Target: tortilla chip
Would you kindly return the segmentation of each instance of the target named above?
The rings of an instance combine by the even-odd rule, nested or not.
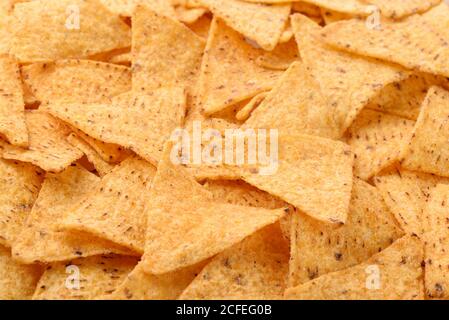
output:
[[[141,262],[136,267],[126,278],[121,285],[117,287],[113,294],[103,297],[104,299],[113,300],[172,300],[177,299],[184,290],[193,280],[205,265],[202,263],[179,270],[158,276],[145,273]]]
[[[276,46],[288,20],[292,4],[288,3],[269,5],[258,3],[250,3],[239,0],[199,0],[199,2],[210,10],[217,17],[224,20],[226,24],[249,39],[255,42],[262,48],[268,51],[273,50]]]
[[[404,158],[401,164],[405,168],[439,175],[449,177],[449,123],[448,119],[449,115],[449,92],[438,87],[432,87],[429,91],[423,103],[422,109],[415,126],[412,137],[404,152]]]
[[[18,234],[24,225],[33,205],[37,198],[41,185],[43,172],[38,168],[30,164],[7,160],[0,159],[0,187],[1,191],[0,198],[0,245],[11,247],[16,240]]]
[[[326,26],[327,25],[343,20],[346,20],[354,18],[354,16],[352,15],[339,12],[330,10],[322,9],[321,10],[321,15],[323,18]]]
[[[401,68],[374,60],[369,60],[334,50],[326,46],[319,37],[320,27],[304,16],[296,14],[291,18],[293,28],[300,52],[304,64],[318,82],[321,88],[322,93],[327,99],[341,134],[350,126],[360,112],[370,100],[378,94],[382,88],[391,83],[398,82],[409,75]]]
[[[187,8],[183,6],[179,6],[175,8],[175,10],[177,19],[182,22],[187,24],[191,24],[195,22],[196,21],[208,11],[206,8],[200,8],[202,7],[194,8]]]
[[[406,0],[408,1],[400,0],[363,0],[372,5],[376,6],[380,9],[382,16],[392,19],[400,19],[413,14],[420,13],[424,12],[428,10],[432,7],[442,2],[439,0]]]
[[[358,0],[303,0],[304,2],[312,4],[330,10],[353,15],[359,15],[364,16],[368,15],[367,9],[367,5],[362,2]]]
[[[401,227],[406,233],[421,236],[423,233],[423,210],[430,196],[430,192],[440,183],[444,183],[449,184],[449,179],[423,173],[409,171],[401,169],[393,169],[375,177],[374,181],[376,186],[381,193],[385,202],[391,211],[395,216]]]
[[[354,20],[338,22],[327,26],[322,33],[323,39],[330,44],[344,50],[397,63],[411,69],[445,76],[449,78],[449,66],[447,62],[449,58],[449,48],[447,44],[449,40],[449,8],[446,4],[442,4],[422,15],[416,15],[399,22],[383,22],[381,28],[367,28],[364,21]]]
[[[282,299],[286,286],[286,281],[288,270],[289,250],[288,243],[283,239],[278,223],[263,229],[218,255],[206,266],[180,296],[180,300],[247,300],[265,300]]]
[[[179,22],[163,16],[161,16],[143,6],[139,6],[134,13],[133,18],[132,62],[133,76],[133,91],[145,93],[163,86],[167,87],[172,86],[190,87],[195,84],[200,67],[205,44],[203,39],[198,36],[186,26]]]
[[[215,113],[244,100],[251,98],[260,93],[271,89],[282,72],[277,70],[270,70],[259,66],[255,61],[260,57],[265,55],[264,51],[253,47],[239,34],[226,25],[224,22],[218,19],[214,19],[209,33],[209,37],[202,65],[202,69],[200,79],[200,85],[204,112],[208,115]]]
[[[28,146],[28,133],[25,121],[23,94],[19,68],[16,62],[12,57],[0,55],[0,134],[4,135],[11,144],[23,147]]]
[[[446,87],[449,87],[449,83],[446,78],[429,74],[418,73],[416,74],[412,74],[406,79],[400,82],[389,84],[367,105],[367,108],[380,111],[413,120],[417,120],[424,100],[428,90],[431,86],[438,85]]]
[[[292,12],[296,12],[311,17],[319,17],[321,16],[320,7],[317,6],[303,1],[292,2]]]
[[[411,137],[415,122],[413,121],[367,109],[360,113],[358,117],[346,133],[345,140],[351,147],[356,156],[354,170],[354,174],[360,178],[367,181],[377,173],[401,159],[403,145],[407,143]]]
[[[447,299],[449,296],[449,278],[447,274],[447,268],[449,261],[449,257],[447,251],[447,246],[449,242],[449,238],[447,232],[447,225],[449,217],[449,185],[438,185],[431,193],[431,195],[423,214],[424,226],[424,233],[423,238],[425,245],[425,281],[426,297],[433,299]]]
[[[123,146],[135,152],[156,166],[160,159],[164,142],[169,138],[173,130],[182,125],[185,113],[185,94],[182,89],[174,88],[166,88],[156,90],[145,95],[133,95],[129,93],[114,98],[112,104],[54,104],[47,106],[45,110],[98,140]]]
[[[158,14],[168,16],[173,18],[177,17],[175,11],[169,0],[100,0],[102,4],[112,12],[118,15],[122,16],[131,17],[133,13],[138,5],[145,6],[158,13]]]
[[[291,250],[289,282],[289,287],[294,287],[329,273],[345,269],[363,262],[375,254],[386,248],[403,235],[393,216],[385,204],[381,195],[375,188],[360,180],[355,180],[348,217],[345,225],[337,228],[315,220],[299,212],[292,215],[291,236]]]
[[[136,157],[131,157],[120,164],[109,174],[102,178],[100,184],[95,186],[90,194],[79,205],[68,212],[59,224],[62,229],[79,231],[88,233],[139,253],[143,253],[144,239],[146,224],[145,206],[149,201],[149,190],[151,186],[151,181],[155,173],[154,166]]]
[[[246,104],[243,108],[238,111],[236,115],[236,119],[240,121],[244,121],[248,119],[250,116],[253,110],[257,108],[264,100],[268,95],[269,92],[262,92],[251,99],[249,103]]]
[[[256,63],[262,67],[269,69],[276,70],[285,70],[289,68],[293,62],[299,60],[299,53],[297,45],[295,39],[290,39],[286,41],[279,44],[274,50],[270,52],[266,52],[262,55],[257,58]],[[292,37],[294,33],[290,30]]]
[[[2,143],[3,151],[3,158],[8,159],[29,162],[47,171],[54,172],[61,172],[72,163],[82,157],[83,153],[79,150],[71,145],[66,141],[66,137],[70,132],[69,128],[52,116],[44,112],[36,110],[25,112],[25,118],[29,133],[29,149],[22,148],[4,143]]]
[[[352,171],[354,156],[349,147],[345,144],[337,141],[304,135],[288,136],[280,135],[278,144],[279,148],[279,160],[276,168],[263,168],[269,170],[274,169],[272,174],[264,175],[259,167],[256,171],[252,168],[242,171],[242,177],[246,182],[287,202],[314,218],[325,222],[339,224],[346,221],[351,196],[353,173]]]
[[[38,62],[45,62],[59,59],[76,58],[82,58],[119,48],[129,47],[131,42],[131,34],[130,29],[118,16],[114,15],[101,5],[98,0],[38,0],[17,4],[14,10],[14,16],[16,20],[14,24],[14,35],[11,46],[11,51],[21,63]],[[76,17],[77,12],[81,16],[78,27],[76,24]],[[80,11],[74,10],[76,7]]]
[[[50,264],[39,281],[32,300],[91,300],[106,294],[111,294],[125,279],[137,263],[137,259],[132,257],[109,255],[103,255],[79,259],[63,263]],[[76,282],[77,274],[79,277],[79,289],[77,289]]]
[[[129,250],[117,246],[112,243],[81,233],[73,233],[58,229],[60,223],[66,214],[70,213],[72,209],[90,193],[93,187],[99,184],[100,179],[77,164],[58,174],[47,174],[38,198],[31,212],[13,245],[13,258],[24,263],[32,263],[41,262],[45,263],[68,260],[77,258],[110,253],[126,253],[130,254]]]
[[[199,36],[205,40],[207,40],[212,20],[208,15],[203,15],[203,16],[193,23],[187,26],[189,27],[189,28]]]
[[[13,23],[12,8],[12,4],[7,1],[2,1],[0,12],[0,54],[9,53],[12,34],[13,29],[12,28]]]
[[[256,128],[279,129],[281,133],[294,135],[297,134],[308,134],[331,138],[339,136],[332,118],[331,110],[321,93],[318,85],[308,73],[302,62],[295,62],[291,66],[283,75],[273,89],[245,123],[242,128]]]
[[[92,163],[99,176],[102,177],[111,172],[115,165],[110,164],[102,159],[94,149],[86,142],[82,139],[77,136],[76,134],[72,133],[67,138],[68,142],[82,151],[88,159],[90,163]]]
[[[110,58],[108,62],[110,63],[122,65],[129,67],[131,66],[132,62],[132,54],[129,52],[125,52],[114,56]]]
[[[21,70],[25,85],[35,97],[35,98],[43,103],[53,103],[61,101],[81,103],[79,102],[110,102],[113,96],[123,93],[131,89],[131,73],[129,68],[106,63],[87,60],[60,60],[53,63],[39,63],[23,66]]]
[[[364,263],[351,268],[327,274],[294,288],[288,289],[285,294],[286,299],[303,300],[366,300],[370,299],[377,300],[416,300],[423,299],[423,272],[421,265],[423,258],[423,247],[421,242],[415,237],[405,236],[383,251],[374,256]],[[379,270],[379,290],[375,286],[370,288],[371,283],[369,278],[371,270],[375,271]]]
[[[167,143],[164,158],[160,163],[153,184],[151,200],[147,208],[147,231],[144,255],[142,259],[143,267],[146,272],[158,275],[193,265],[209,258],[239,242],[256,231],[279,220],[285,213],[283,209],[272,210],[219,203],[213,202],[212,195],[200,185],[181,167],[175,167],[170,160],[171,144]],[[178,186],[173,190],[174,185]]]
[[[9,250],[1,246],[0,247],[0,300],[30,300],[36,288],[36,285],[42,273],[41,268],[35,265],[23,265],[18,263],[12,259]]]

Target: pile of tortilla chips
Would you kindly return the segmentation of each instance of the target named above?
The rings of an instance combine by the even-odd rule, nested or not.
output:
[[[155,299],[261,299],[280,300],[449,299],[449,5],[438,0],[0,0],[0,299],[150,300]]]

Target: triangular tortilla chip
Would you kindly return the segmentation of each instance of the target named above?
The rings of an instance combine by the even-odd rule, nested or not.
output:
[[[191,24],[195,22],[205,14],[205,13],[209,11],[205,8],[197,7],[199,8],[187,8],[183,6],[177,6],[179,7],[175,7],[176,16],[178,20],[182,22],[187,24]]]
[[[83,153],[78,149],[74,147],[66,141],[66,137],[70,132],[69,128],[57,119],[46,113],[38,110],[34,110],[25,112],[25,118],[29,133],[29,147],[26,149],[7,144],[2,142],[1,146],[3,149],[3,158],[28,162],[40,167],[46,171],[55,172],[61,172],[72,163],[82,157]]]
[[[376,110],[413,120],[417,120],[424,100],[428,90],[431,86],[438,85],[445,87],[449,87],[449,81],[445,78],[441,76],[436,76],[431,74],[421,73],[415,73],[417,74],[412,74],[406,79],[400,82],[389,84],[365,107],[367,108]]]
[[[19,162],[0,159],[0,166],[0,244],[9,247],[14,243],[28,216],[38,196],[42,181],[43,173],[40,169],[30,164]]]
[[[303,300],[366,300],[370,299],[377,300],[423,300],[423,271],[421,265],[423,258],[423,245],[416,237],[405,236],[383,251],[361,264],[351,268],[327,274],[294,288],[288,289],[285,295],[286,299]]]
[[[328,273],[338,271],[361,263],[380,251],[386,248],[403,235],[393,216],[385,204],[381,195],[374,187],[360,180],[355,180],[352,197],[347,221],[344,226],[336,228],[318,221],[298,212],[292,214],[291,237],[291,249],[289,286],[294,287],[319,277]]]
[[[309,215],[321,221],[340,224],[346,221],[351,194],[353,174],[352,170],[354,157],[348,145],[341,142],[312,136],[302,135],[290,136],[281,134],[278,139],[279,157],[278,163],[272,163],[262,171],[260,168],[250,168],[241,172],[243,180],[256,187],[282,199]]]
[[[329,25],[322,32],[323,38],[326,42],[343,50],[401,64],[408,68],[449,77],[449,67],[447,63],[449,59],[449,48],[447,44],[449,40],[449,7],[444,3],[421,15],[415,15],[400,22],[382,22],[381,28],[367,28],[366,22],[357,20],[343,21]]]
[[[57,174],[47,174],[38,198],[25,224],[18,235],[13,247],[12,257],[24,263],[51,262],[61,261],[95,255],[113,253],[130,253],[130,252],[111,243],[85,234],[58,230],[59,224],[70,211],[91,192],[92,188],[99,184],[100,179],[81,167],[77,165],[71,166],[61,173]]]
[[[319,86],[313,78],[308,75],[307,71],[302,62],[295,62],[291,66],[282,76],[273,89],[245,123],[242,128],[256,128],[279,129],[281,133],[294,135],[297,134],[308,134],[331,138],[338,136],[335,123],[333,123],[331,109],[320,92]]]
[[[118,16],[111,13],[97,0],[37,0],[34,1],[16,4],[14,10],[15,21],[11,52],[16,56],[21,63],[30,62],[45,62],[59,59],[72,58],[82,58],[119,48],[129,47],[131,42],[131,30]]]
[[[327,9],[343,13],[354,15],[360,15],[364,16],[369,14],[367,11],[367,5],[358,0],[303,0],[303,2],[309,3]]]
[[[0,55],[0,134],[4,135],[11,144],[23,147],[28,146],[28,133],[25,121],[24,108],[24,102],[19,68],[16,62],[12,57]]]
[[[178,298],[183,291],[193,280],[205,265],[202,263],[176,271],[161,275],[152,275],[145,272],[140,262],[135,268],[117,288],[113,294],[102,297],[103,299],[110,300],[173,300]]]
[[[127,159],[119,165],[110,173],[102,178],[101,182],[95,186],[89,195],[75,207],[66,214],[59,224],[62,229],[85,232],[110,241],[139,253],[143,252],[146,223],[145,207],[149,201],[149,192],[155,171],[154,167],[147,162],[136,157],[132,157]]]
[[[449,123],[448,119],[449,115],[449,92],[439,87],[432,87],[429,91],[423,105],[414,129],[412,137],[404,152],[404,157],[401,163],[403,167],[411,170],[415,170],[439,175],[449,177]]]
[[[361,1],[375,6],[379,8],[382,15],[390,19],[400,19],[413,14],[425,12],[435,5],[439,4],[442,0],[406,0],[408,1],[400,0],[363,0]]]
[[[449,255],[447,251],[449,243],[449,239],[447,231],[447,225],[449,217],[449,185],[438,185],[431,193],[430,198],[423,214],[424,226],[424,232],[423,238],[425,245],[425,281],[426,297],[436,299],[447,299],[449,296],[449,278],[447,272],[447,268],[449,261]]]
[[[30,300],[36,288],[36,285],[42,273],[42,268],[35,265],[22,265],[12,259],[9,249],[0,246],[0,300]]]
[[[374,178],[375,185],[381,193],[387,205],[396,218],[402,228],[406,233],[421,236],[423,233],[423,210],[430,196],[430,192],[440,183],[444,183],[449,184],[449,179],[423,173],[409,171],[401,169],[392,169]]]
[[[112,97],[125,92],[131,90],[131,73],[129,68],[106,63],[87,60],[60,60],[53,63],[39,63],[23,66],[21,70],[25,86],[34,96],[39,101],[43,103],[52,103],[61,101],[82,103],[80,102],[110,102]]]
[[[184,25],[167,17],[161,16],[143,6],[138,6],[132,17],[133,25],[132,54],[133,59],[132,63],[133,75],[133,91],[145,93],[163,86],[171,86],[190,87],[196,84],[196,80],[200,67],[205,44],[204,40]]]
[[[13,19],[12,15],[13,13],[13,9],[12,5],[9,0],[5,1],[2,1],[0,9],[0,54],[9,53],[12,34],[13,29],[12,28]]]
[[[99,175],[101,177],[111,172],[115,165],[110,164],[102,159],[96,151],[86,142],[82,139],[77,136],[76,134],[72,133],[67,138],[70,144],[71,144],[79,149],[84,153],[88,160],[92,164]]]
[[[107,294],[113,293],[118,286],[122,283],[137,263],[137,259],[132,257],[109,255],[103,255],[84,258],[62,263],[57,263],[49,265],[39,281],[35,292],[33,296],[33,300],[91,300]]]
[[[131,17],[137,5],[147,6],[147,7],[161,15],[169,16],[170,17],[175,18],[176,14],[170,0],[100,0],[102,4],[112,12],[121,16]]]
[[[48,105],[45,110],[84,132],[94,138],[109,143],[121,145],[135,152],[156,166],[161,156],[163,145],[165,141],[176,128],[182,126],[185,113],[185,91],[178,88],[164,88],[140,95],[133,95],[129,93],[114,98],[112,104],[56,104]]]
[[[400,160],[402,155],[401,151],[403,147],[409,140],[412,134],[415,122],[404,118],[386,114],[371,110],[365,109],[359,115],[355,121],[346,133],[345,140],[351,147],[356,156],[354,170],[355,175],[364,180],[368,180],[383,169]]]
[[[293,62],[299,60],[299,53],[297,45],[295,39],[293,39],[293,33],[290,28],[289,32],[291,33],[291,39],[279,44],[273,51],[267,52],[260,56],[256,59],[256,63],[262,67],[269,69],[276,70],[287,70]]]
[[[204,112],[209,115],[227,108],[249,98],[251,98],[261,92],[270,90],[283,72],[279,70],[270,70],[259,66],[255,61],[266,53],[263,50],[252,47],[240,34],[230,28],[221,19],[214,19],[209,33],[209,37],[203,60],[200,81],[200,85]]]
[[[359,113],[365,106],[382,88],[391,83],[397,82],[409,75],[401,68],[374,60],[370,60],[334,50],[323,43],[319,37],[320,27],[308,18],[296,13],[291,19],[293,28],[300,52],[301,57],[307,69],[311,71],[312,76],[317,80],[321,88],[322,93],[327,99],[341,134],[350,126]]]
[[[265,300],[282,299],[285,289],[288,270],[289,250],[288,244],[282,237],[278,223],[263,229],[218,255],[206,266],[180,296],[180,300],[226,300],[230,299],[247,300]]]
[[[211,194],[194,180],[182,167],[175,167],[170,160],[171,144],[167,143],[164,158],[160,163],[153,184],[151,201],[147,207],[147,229],[145,253],[142,259],[145,272],[157,275],[177,270],[200,262],[209,258],[239,242],[256,231],[279,220],[285,213],[283,209],[272,210],[218,203],[213,202]]]
[[[268,95],[269,91],[260,93],[252,98],[247,104],[236,113],[236,119],[240,121],[244,121],[248,119],[254,109],[256,109],[264,100]]]
[[[216,16],[222,19],[232,28],[251,40],[256,42],[260,47],[268,51],[273,50],[276,46],[288,20],[292,4],[288,3],[269,5],[257,3],[250,3],[239,0],[199,0],[198,2],[208,8]]]

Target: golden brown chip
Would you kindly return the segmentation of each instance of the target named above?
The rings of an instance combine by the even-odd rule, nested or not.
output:
[[[193,23],[187,26],[191,29],[191,30],[195,32],[197,35],[206,40],[208,38],[209,30],[211,25],[212,19],[207,15],[203,15],[202,17]]]
[[[256,63],[265,68],[275,70],[285,70],[289,68],[293,62],[299,60],[299,53],[297,45],[295,39],[290,39],[286,41],[279,44],[273,51],[267,52],[260,56],[256,59]],[[291,35],[293,38],[293,34],[290,28]]]
[[[320,17],[321,13],[320,11],[320,7],[317,6],[313,4],[303,1],[297,1],[292,3],[292,11],[300,13],[306,15],[310,17]]]
[[[132,62],[133,76],[133,91],[145,93],[163,86],[167,87],[171,86],[190,87],[196,84],[196,80],[200,67],[205,44],[204,40],[188,28],[181,23],[173,20],[164,16],[159,15],[145,7],[139,6],[134,13],[133,18]]]
[[[131,257],[111,255],[100,255],[91,257],[78,259],[62,263],[57,263],[49,265],[37,285],[37,288],[33,296],[33,300],[89,300],[97,298],[104,295],[113,293],[118,286],[122,283],[137,263],[137,259]]]
[[[0,159],[0,187],[1,191],[0,196],[0,244],[6,246],[11,247],[15,242],[20,231],[23,227],[27,218],[38,196],[42,181],[43,172],[38,168],[30,164],[14,161]]]
[[[364,3],[358,0],[302,0],[307,3],[308,3],[327,9],[343,13],[354,15],[360,15],[364,16],[370,14],[367,10],[367,4]]]
[[[48,263],[102,254],[114,253],[133,254],[124,248],[119,247],[109,242],[86,234],[59,230],[59,223],[63,220],[64,216],[70,213],[91,191],[101,180],[81,167],[77,165],[70,167],[58,174],[47,174],[38,198],[29,216],[18,234],[17,239],[14,243],[12,255],[15,259],[25,263],[32,263],[41,262]]]
[[[368,180],[383,169],[393,164],[401,159],[403,146],[408,142],[411,137],[415,123],[413,121],[367,109],[360,113],[358,117],[346,133],[345,140],[351,147],[353,152],[356,154],[354,170],[355,175],[364,180]]]
[[[12,18],[13,8],[12,4],[9,0],[5,0],[0,3],[0,54],[9,53],[10,49],[11,38],[13,29],[12,25],[13,23],[13,16]]]
[[[131,35],[130,28],[116,15],[104,8],[98,0],[36,0],[15,5],[14,12],[15,21],[14,26],[14,35],[11,46],[11,51],[21,63],[30,62],[45,62],[60,59],[85,57],[119,48],[129,47],[131,42]]]
[[[323,18],[326,26],[327,25],[343,20],[346,20],[354,18],[352,15],[339,12],[325,9],[321,9],[321,15]]]
[[[423,299],[423,271],[421,265],[423,258],[423,245],[416,237],[405,236],[383,251],[361,264],[351,268],[327,274],[299,286],[287,290],[285,294],[286,299],[301,300],[365,300],[369,299],[378,300],[416,300]]]
[[[0,246],[0,300],[27,300],[31,299],[42,271],[40,267],[35,265],[22,265],[12,259],[9,249]]]
[[[242,300],[251,299],[255,300],[276,299],[282,299],[286,284],[288,270],[289,250],[288,244],[282,237],[278,223],[261,230],[218,255],[203,269],[195,279],[185,290],[179,298],[183,300],[222,300],[235,299]]]
[[[88,196],[74,208],[67,213],[59,224],[64,230],[72,230],[89,233],[97,237],[108,240],[116,244],[130,249],[139,253],[143,252],[146,223],[145,207],[149,202],[149,192],[155,171],[154,167],[147,162],[136,157],[131,157],[115,167],[113,171],[104,177],[99,184],[95,186]]]
[[[292,214],[291,231],[291,253],[289,273],[289,286],[294,287],[319,277],[328,273],[338,271],[361,263],[380,251],[386,248],[403,235],[392,214],[384,203],[381,195],[375,188],[360,180],[355,180],[348,217],[345,225],[338,228],[313,219],[299,212]]]
[[[362,0],[365,2],[378,7],[382,15],[388,18],[393,19],[400,19],[413,14],[425,12],[435,5],[439,4],[442,0],[406,0],[408,1],[400,0]]]
[[[254,97],[242,108],[236,113],[236,119],[240,121],[244,121],[248,119],[250,116],[253,110],[257,108],[264,100],[268,95],[268,90],[267,92],[263,92],[259,94]]]
[[[175,10],[177,19],[182,22],[187,24],[191,24],[195,22],[200,18],[207,12],[206,8],[199,7],[195,8],[188,8],[183,6],[179,6],[175,8]]]
[[[133,13],[138,5],[145,6],[158,13],[158,14],[168,16],[173,18],[177,17],[173,7],[170,2],[170,0],[100,0],[102,4],[112,12],[121,16],[131,17]]]
[[[420,171],[439,175],[449,177],[449,123],[448,119],[449,115],[449,92],[439,87],[432,87],[429,91],[424,102],[413,132],[413,135],[408,145],[405,149],[402,163],[403,167],[412,170]]]
[[[38,110],[34,110],[25,112],[25,118],[29,133],[29,146],[27,149],[7,144],[2,142],[3,152],[3,158],[8,159],[29,162],[47,171],[54,172],[61,172],[72,163],[82,157],[83,153],[78,149],[74,147],[66,141],[66,136],[70,133],[70,129],[57,119],[46,113]]]
[[[52,103],[60,101],[73,102],[79,103],[82,102],[110,102],[114,96],[125,92],[131,90],[131,73],[129,68],[106,63],[87,60],[76,60],[59,60],[53,63],[39,63],[23,66],[21,70],[26,88],[33,94],[35,98],[43,103]]]

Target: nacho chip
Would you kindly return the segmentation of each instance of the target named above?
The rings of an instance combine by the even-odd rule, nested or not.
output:
[[[292,11],[306,15],[310,17],[320,17],[321,13],[320,11],[320,7],[317,6],[313,4],[302,1],[297,1],[292,3]]]
[[[346,20],[354,18],[352,15],[339,12],[325,9],[321,9],[321,15],[323,18],[326,26],[327,25],[343,20]]]
[[[386,248],[403,235],[393,216],[385,204],[381,195],[375,188],[360,180],[355,180],[348,217],[345,225],[337,228],[315,220],[300,213],[292,214],[291,235],[291,250],[289,282],[289,287],[294,287],[329,273],[345,269],[363,262],[375,254]]]
[[[354,15],[359,15],[364,16],[368,15],[367,9],[367,5],[362,2],[358,0],[302,0],[307,3],[308,3],[327,9],[343,13]]]
[[[149,202],[149,190],[151,186],[151,181],[155,173],[154,167],[147,162],[136,157],[132,157],[127,159],[119,165],[110,173],[102,178],[101,182],[93,188],[92,192],[78,205],[67,213],[59,224],[62,229],[66,230],[84,232],[109,241],[139,253],[143,253],[144,240],[146,225],[145,205]]]
[[[351,268],[327,274],[294,288],[288,289],[285,294],[286,299],[303,300],[365,300],[369,299],[378,300],[423,300],[423,272],[421,265],[423,258],[423,245],[416,237],[405,236],[383,251],[361,264]],[[376,279],[380,280],[377,284]]]
[[[114,96],[125,92],[131,90],[131,73],[129,68],[106,63],[87,60],[60,60],[53,63],[39,63],[23,66],[21,70],[25,85],[35,97],[35,98],[43,103],[54,103],[59,101],[74,102],[78,103],[83,102],[110,102]]]
[[[112,12],[121,16],[131,17],[133,13],[138,5],[145,6],[158,13],[158,14],[168,16],[173,18],[177,17],[175,11],[169,0],[100,0],[102,4]]]
[[[341,134],[350,126],[362,109],[382,88],[391,83],[397,82],[409,75],[403,69],[374,60],[369,60],[334,50],[326,46],[319,38],[320,27],[304,16],[296,14],[291,18],[293,28],[304,65],[311,71],[312,75],[319,83],[322,93],[327,99]]]
[[[9,1],[2,1],[0,9],[0,54],[9,53],[12,34],[13,29],[12,24],[13,26],[12,6]]]
[[[285,70],[289,68],[291,64],[299,59],[299,53],[297,45],[295,39],[290,39],[286,41],[279,44],[274,50],[270,52],[266,52],[260,56],[256,59],[256,63],[263,67],[268,69],[279,70]],[[292,37],[294,33],[290,30]]]
[[[205,265],[202,263],[179,270],[158,276],[145,273],[141,263],[139,263],[131,273],[126,278],[121,285],[117,287],[113,294],[103,297],[104,299],[111,300],[173,300],[178,298],[183,291],[193,280]]]
[[[395,116],[386,114],[371,110],[365,109],[360,113],[358,117],[346,133],[345,140],[351,147],[356,156],[354,170],[354,174],[360,178],[366,181],[385,168],[400,160],[402,155],[402,148],[411,138],[415,122]]]
[[[418,73],[416,74],[412,74],[403,81],[387,85],[366,107],[370,109],[378,110],[387,113],[413,120],[417,120],[421,109],[422,104],[429,88],[434,85],[449,87],[449,83],[446,78],[429,74]]]
[[[29,133],[29,145],[28,149],[22,148],[8,144],[2,143],[3,151],[3,158],[8,159],[29,162],[47,171],[54,172],[61,172],[72,163],[82,157],[83,153],[79,150],[71,145],[66,141],[66,137],[70,132],[69,128],[52,116],[44,112],[36,110],[25,112],[25,118]]]
[[[11,144],[23,147],[28,146],[28,133],[25,121],[23,94],[19,68],[16,62],[12,57],[5,55],[0,55],[0,132]]]
[[[25,224],[21,229],[13,246],[12,256],[23,263],[34,263],[38,262],[49,263],[102,254],[119,253],[130,254],[129,250],[117,246],[112,243],[81,233],[69,232],[57,229],[66,214],[70,213],[92,190],[99,183],[100,179],[78,165],[74,165],[59,174],[47,174],[38,198]]]
[[[20,3],[15,6],[14,16],[17,21],[14,25],[14,35],[11,46],[11,51],[21,63],[32,62],[45,62],[60,59],[88,57],[98,53],[104,52],[119,48],[130,47],[131,35],[130,29],[121,19],[104,8],[98,0],[36,0],[30,2]]]
[[[323,96],[321,94],[317,83],[309,75],[302,62],[295,62],[291,66],[283,75],[273,89],[267,96],[261,104],[251,115],[242,128],[256,128],[279,129],[282,133],[294,135],[302,133],[332,138],[338,136],[337,130],[332,118],[331,110]]]
[[[199,274],[180,296],[181,300],[225,300],[234,299],[243,300],[250,299],[254,300],[275,299],[281,299],[286,288],[286,281],[288,270],[289,250],[288,243],[282,238],[281,231],[278,224],[274,224],[259,231],[215,257]]]
[[[183,90],[176,88],[165,88],[156,90],[145,95],[133,95],[129,93],[114,98],[112,104],[55,104],[47,106],[45,110],[91,136],[104,142],[117,144],[132,150],[156,166],[160,158],[165,140],[169,138],[173,130],[182,125],[185,113],[185,94]]]
[[[425,281],[426,297],[436,299],[447,299],[449,296],[449,279],[447,273],[447,266],[449,262],[449,257],[447,251],[447,247],[449,243],[449,238],[447,234],[447,225],[449,217],[449,185],[438,185],[431,193],[431,195],[423,214],[424,226],[424,233],[423,238],[425,245]]]
[[[1,246],[0,247],[0,300],[30,300],[36,288],[36,285],[42,272],[40,267],[33,265],[23,265],[18,263],[12,259],[9,250]]]
[[[447,45],[449,38],[449,8],[446,4],[442,4],[422,15],[416,15],[399,22],[383,22],[381,28],[367,28],[364,21],[354,20],[338,22],[327,26],[322,33],[323,39],[330,44],[343,50],[401,64],[408,68],[449,77],[449,67],[447,63],[449,56],[449,49]]]
[[[90,163],[92,163],[99,176],[102,177],[107,174],[111,172],[114,166],[103,160],[93,148],[86,142],[82,139],[77,136],[76,134],[72,133],[67,138],[68,142],[82,151],[88,159]]]
[[[392,19],[400,19],[404,17],[418,13],[424,12],[428,10],[432,7],[440,3],[442,0],[406,0],[408,1],[400,0],[365,0],[363,1],[375,6],[376,6],[380,9],[382,16]]]
[[[153,183],[151,200],[147,208],[147,229],[145,251],[142,261],[145,272],[158,275],[180,269],[197,263],[209,258],[239,242],[256,231],[274,223],[285,214],[283,209],[272,210],[218,203],[213,202],[211,194],[194,180],[182,167],[175,167],[170,160],[171,145],[169,142],[166,146],[164,158],[160,163]],[[173,189],[174,184],[178,187]]]
[[[37,288],[33,296],[33,300],[85,300],[94,299],[103,295],[113,293],[114,291],[132,270],[137,263],[137,259],[132,257],[109,255],[101,255],[97,256],[73,260],[69,262],[50,264],[37,284]]]
[[[43,173],[40,169],[30,164],[0,159],[0,186],[1,190],[0,201],[0,245],[11,247],[16,240],[18,234],[24,225],[33,205],[37,198],[41,186]]]
[[[449,92],[439,87],[432,87],[429,91],[424,102],[410,141],[404,152],[404,158],[402,162],[403,167],[412,170],[422,171],[439,175],[449,177],[449,124],[448,120],[449,114]]]
[[[257,108],[264,100],[267,96],[268,96],[269,92],[262,92],[254,97],[242,108],[236,113],[236,119],[240,121],[244,121],[248,119],[250,116],[253,110]]]
[[[290,14],[291,7],[291,3],[286,3],[271,5],[256,3],[250,3],[240,0],[197,0],[206,7],[217,17],[224,20],[226,24],[243,35],[247,38],[257,43],[262,48],[268,51],[273,50],[278,43],[280,37],[284,29]]]
[[[176,16],[178,20],[182,22],[187,24],[191,24],[195,22],[208,11],[206,8],[197,7],[199,8],[188,8],[181,6],[175,8]]]
[[[242,177],[246,182],[287,202],[309,215],[321,221],[338,224],[346,222],[351,194],[353,173],[352,171],[354,156],[350,149],[346,144],[336,141],[306,135],[288,136],[281,135],[278,142],[279,150],[279,161],[263,169],[272,174],[265,175],[260,169],[255,171],[251,168],[242,172]]]
[[[204,39],[207,40],[212,20],[208,15],[203,15],[203,16],[193,23],[187,26],[189,27],[189,28],[199,36]]]
[[[133,18],[132,62],[133,76],[133,91],[145,93],[163,86],[174,86],[189,87],[195,84],[200,67],[205,44],[203,39],[198,36],[181,23],[166,17],[159,15],[145,7],[139,6],[134,13]]]
[[[218,19],[214,19],[209,33],[209,37],[202,65],[200,80],[202,99],[204,112],[208,115],[215,113],[244,100],[251,98],[260,93],[271,89],[282,72],[277,70],[270,70],[259,66],[255,61],[261,56],[265,55],[264,51],[253,47],[245,41],[243,37],[229,27],[222,21]]]
[[[391,211],[395,216],[401,227],[406,233],[421,236],[423,233],[423,210],[430,196],[431,191],[440,183],[444,183],[449,184],[449,179],[423,173],[409,171],[402,169],[393,169],[375,177],[374,181],[376,186],[381,193],[385,202]]]
[[[130,67],[132,63],[132,54],[129,52],[125,52],[127,53],[122,53],[114,56],[109,59],[109,63],[117,64],[126,66]]]

